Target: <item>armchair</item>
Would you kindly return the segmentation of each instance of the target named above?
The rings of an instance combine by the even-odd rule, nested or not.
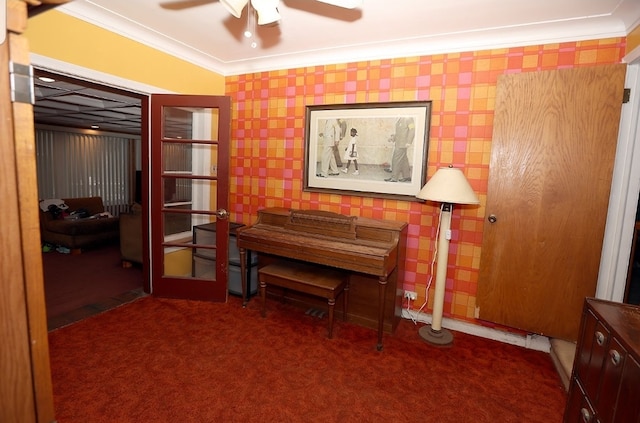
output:
[[[126,268],[131,267],[133,263],[143,264],[142,228],[142,207],[138,204],[134,204],[129,213],[120,213],[120,246],[122,266]]]

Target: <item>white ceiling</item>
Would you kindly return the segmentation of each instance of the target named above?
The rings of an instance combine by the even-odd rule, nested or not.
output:
[[[242,34],[247,26],[247,7],[240,18],[233,17],[218,0],[74,0],[56,9],[63,12],[146,44],[225,76],[252,72],[355,61],[463,51],[474,51],[491,48],[624,36],[640,22],[640,0],[365,0],[361,8],[350,10],[324,4],[314,0],[281,0],[279,9],[282,19],[278,26],[257,27],[256,48]],[[108,89],[79,81],[60,78],[54,83],[36,82],[35,122],[85,128],[91,124],[100,124],[101,130],[140,134],[140,97],[114,94]]]
[[[226,76],[252,72],[323,64],[439,53],[482,50],[488,48],[624,36],[640,22],[640,0],[365,0],[360,8],[350,10],[311,0],[281,0],[279,10],[282,18],[279,26],[257,27],[256,48],[242,35],[248,24],[247,7],[240,18],[234,18],[218,0],[75,0],[62,6],[58,10],[141,42]]]

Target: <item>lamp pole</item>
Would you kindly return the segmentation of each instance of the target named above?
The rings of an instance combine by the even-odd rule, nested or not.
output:
[[[442,328],[442,322],[447,272],[449,247],[451,236],[451,218],[454,204],[479,204],[479,200],[461,170],[450,166],[446,168],[440,168],[427,182],[416,197],[422,199],[441,203],[441,207],[436,257],[437,262],[436,271],[436,282],[431,325],[425,325],[419,329],[419,334],[425,341],[435,345],[447,345],[453,342],[453,334],[449,331]]]
[[[450,233],[451,219],[453,204],[444,202],[441,206],[442,210],[440,224],[441,226],[438,241],[437,263],[436,270],[436,281],[431,325],[425,325],[419,329],[419,335],[426,341],[432,344],[439,345],[448,345],[452,343],[453,339],[452,333],[446,329],[442,328],[442,323],[447,271],[450,239]]]

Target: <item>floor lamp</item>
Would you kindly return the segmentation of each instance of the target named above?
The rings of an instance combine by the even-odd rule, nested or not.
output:
[[[449,244],[451,237],[450,227],[453,204],[479,204],[479,200],[461,170],[450,166],[446,168],[440,168],[427,182],[416,197],[422,199],[441,203],[441,207],[437,253],[436,281],[431,325],[425,325],[419,329],[419,336],[429,343],[437,345],[447,345],[453,342],[453,335],[441,326],[443,313],[445,291],[447,271]]]

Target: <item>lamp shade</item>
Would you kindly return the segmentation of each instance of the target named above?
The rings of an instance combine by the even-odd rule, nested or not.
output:
[[[450,167],[438,169],[416,196],[417,198],[427,200],[444,203],[461,204],[479,204],[479,200],[466,178],[461,170],[450,166]]]
[[[223,5],[234,17],[239,18],[241,15],[244,8],[247,4],[249,0],[219,0]]]

